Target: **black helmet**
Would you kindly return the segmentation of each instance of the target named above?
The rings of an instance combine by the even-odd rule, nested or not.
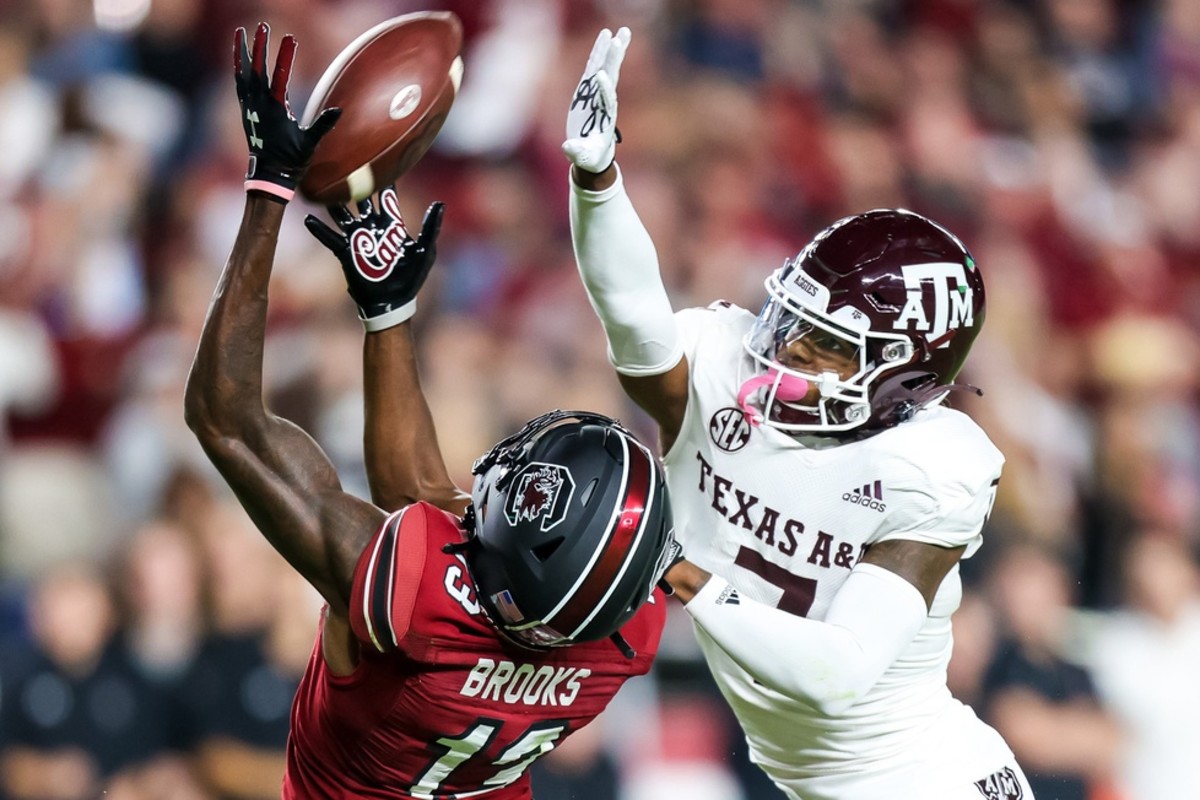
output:
[[[599,414],[556,410],[530,421],[522,430],[502,441],[475,462],[472,504],[464,520],[469,537],[462,549],[482,606],[494,625],[511,640],[526,647],[545,648],[612,637],[629,654],[618,632],[649,597],[665,565],[666,552],[673,533],[673,521],[661,467],[651,452],[617,421]]]

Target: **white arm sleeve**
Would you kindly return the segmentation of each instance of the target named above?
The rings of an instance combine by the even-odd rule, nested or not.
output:
[[[781,693],[804,702],[830,716],[839,716],[863,697],[916,636],[927,616],[926,602],[916,587],[895,573],[872,564],[858,564],[835,596],[824,621],[809,620],[741,596],[723,579],[714,575],[685,607],[694,620],[716,644],[757,681]]]
[[[575,255],[586,291],[607,335],[610,361],[619,373],[636,376],[662,374],[674,367],[683,355],[671,306],[661,279],[655,248],[624,190],[623,179],[618,169],[616,182],[609,188],[597,192],[581,189],[571,178],[570,219]]]

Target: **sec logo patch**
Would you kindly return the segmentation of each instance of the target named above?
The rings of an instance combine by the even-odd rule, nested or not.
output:
[[[726,407],[715,412],[710,420],[709,427],[710,436],[717,447],[726,452],[732,453],[741,449],[748,443],[751,432],[751,427],[741,409],[734,407]]]

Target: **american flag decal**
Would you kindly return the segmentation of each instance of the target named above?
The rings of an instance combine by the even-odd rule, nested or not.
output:
[[[494,606],[499,614],[506,623],[511,624],[517,624],[524,621],[524,615],[514,601],[511,594],[508,590],[503,590],[490,596]]]

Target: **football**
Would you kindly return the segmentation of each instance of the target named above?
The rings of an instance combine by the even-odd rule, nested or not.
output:
[[[459,19],[451,12],[419,12],[390,19],[367,31],[345,48],[331,63],[315,87],[300,122],[306,126],[326,107],[341,107],[343,116],[318,145],[299,190],[308,199],[325,205],[357,201],[394,182],[420,159],[438,134],[457,93],[464,65],[461,58],[462,28]]]

